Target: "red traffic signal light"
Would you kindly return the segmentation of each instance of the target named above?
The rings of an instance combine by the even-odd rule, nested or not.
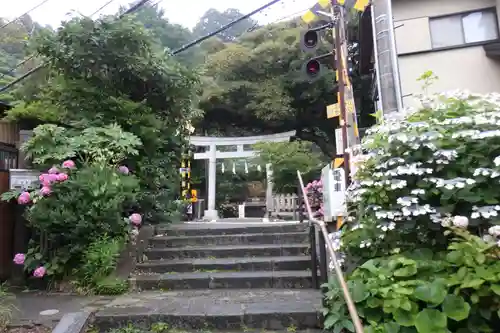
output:
[[[315,77],[319,75],[321,68],[320,62],[319,61],[315,59],[312,59],[307,62],[305,67],[306,73],[309,77]]]

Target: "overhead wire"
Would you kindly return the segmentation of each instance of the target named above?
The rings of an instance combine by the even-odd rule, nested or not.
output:
[[[11,87],[22,81],[47,65],[46,62],[32,69],[21,76],[15,79],[11,82],[4,86],[0,88],[0,93],[6,91]],[[121,19],[125,16],[135,12],[143,6],[150,2],[152,0],[142,0],[132,6],[118,17],[118,19]],[[21,64],[25,63],[37,55],[32,55],[32,56],[20,63],[15,68],[19,67]],[[107,2],[105,6],[101,6],[98,11],[92,14],[93,15],[101,10],[115,0]]]
[[[43,0],[35,6],[30,9],[21,15],[7,22],[1,26],[0,25],[0,29],[2,29],[6,27],[24,16],[28,14],[36,9],[40,7],[49,1],[51,0]]]
[[[187,44],[173,51],[171,55],[175,55],[184,51],[222,32],[230,28],[240,22],[245,20],[267,8],[283,0],[273,0],[249,13],[244,15],[239,18],[234,20],[218,29]]]
[[[222,32],[230,28],[240,22],[251,17],[256,14],[283,0],[273,0],[254,10],[249,13],[244,15],[239,18],[234,20],[218,29],[187,44],[175,50],[170,54],[176,55]],[[5,86],[0,89],[0,93],[6,90],[28,77],[42,68],[47,64],[45,63],[34,68],[23,75],[21,77],[17,78]],[[141,7],[148,3],[151,0],[141,0],[136,4],[120,15],[119,19],[123,18],[124,16],[134,12]]]
[[[33,54],[19,63],[14,66],[9,72],[11,73],[13,72],[21,66],[25,64],[29,61],[36,57],[39,54]],[[116,0],[110,0],[100,7],[95,11],[91,14],[89,16],[91,17],[97,14],[102,10]],[[4,73],[5,74],[0,75],[0,79],[8,75]],[[27,15],[28,12],[22,15]],[[44,3],[47,2],[46,0]],[[33,10],[32,8],[31,12]],[[37,8],[40,6],[36,7]]]

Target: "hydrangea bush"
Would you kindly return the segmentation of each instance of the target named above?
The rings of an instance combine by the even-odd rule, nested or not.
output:
[[[313,213],[314,217],[322,219],[324,215],[323,196],[323,185],[321,180],[314,180],[306,185],[305,189],[308,201]]]
[[[407,111],[386,119],[383,124],[372,128],[363,142],[363,148],[368,152],[354,177],[354,182],[348,191],[352,220],[357,221],[348,225],[343,236],[344,248],[351,254],[367,258],[388,254],[422,245],[429,246],[437,250],[446,249],[448,236],[443,235],[443,218],[456,217],[451,221],[458,225],[465,225],[477,235],[487,235],[490,227],[500,223],[498,216],[500,209],[500,156],[500,94],[480,95],[463,92],[434,95],[423,100],[423,107],[416,111]]]
[[[340,236],[336,232],[336,248],[356,263],[348,270],[348,283],[366,332],[416,332],[420,333],[461,332],[493,332],[500,324],[500,223],[500,193],[497,189],[500,182],[500,94],[479,95],[462,92],[452,92],[424,98],[420,109],[406,111],[386,118],[383,123],[371,129],[363,141],[362,148],[366,153],[357,166],[352,185],[348,190],[348,202],[349,216]],[[330,285],[326,294],[325,327],[339,330],[350,327],[345,305],[335,285]]]

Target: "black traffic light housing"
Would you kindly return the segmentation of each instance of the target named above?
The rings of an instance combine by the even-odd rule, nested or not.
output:
[[[323,58],[333,57],[335,53],[334,52],[330,52],[310,59],[305,62],[303,67],[303,71],[308,79],[311,81],[313,81],[319,78],[323,69],[323,65],[321,64],[320,60],[325,59]]]
[[[301,33],[300,45],[302,50],[306,52],[313,52],[317,50],[320,45],[321,38],[320,35],[320,31],[333,27],[332,23],[327,23],[327,24],[314,28],[309,29]]]
[[[308,30],[301,33],[301,49],[306,52],[311,53],[315,51],[316,51],[320,44],[320,37],[318,32],[314,30]]]

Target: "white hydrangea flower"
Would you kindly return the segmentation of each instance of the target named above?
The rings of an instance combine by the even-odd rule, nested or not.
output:
[[[454,226],[461,228],[467,228],[469,223],[469,219],[467,217],[463,216],[454,216],[452,222]]]
[[[495,237],[499,237],[500,235],[500,226],[493,226],[488,229],[489,234]]]

